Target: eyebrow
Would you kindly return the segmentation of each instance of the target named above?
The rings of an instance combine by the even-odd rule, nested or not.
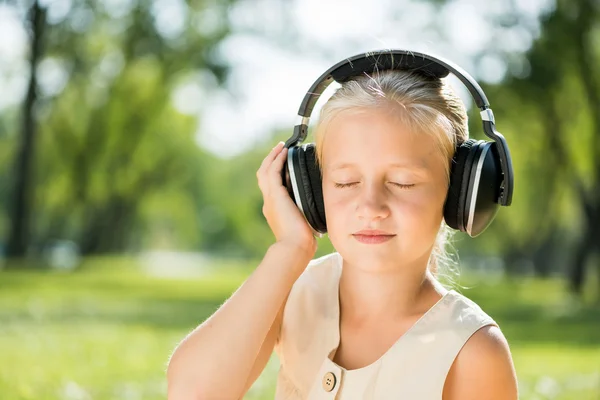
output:
[[[391,163],[386,166],[394,169],[406,169],[426,171],[429,170],[423,165],[410,164],[402,163]],[[330,170],[333,171],[341,169],[350,168],[356,166],[356,164],[350,163],[341,163],[339,164],[334,164]]]

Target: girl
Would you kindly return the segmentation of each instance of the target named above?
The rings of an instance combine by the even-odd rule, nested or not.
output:
[[[316,156],[321,172],[328,236],[336,252],[313,259],[318,246],[312,231],[280,180],[287,153],[280,141],[264,159],[256,175],[264,200],[263,213],[276,239],[257,268],[225,304],[181,342],[172,356],[167,370],[169,399],[241,399],[263,370],[274,349],[281,361],[275,399],[487,399],[510,400],[518,398],[516,376],[508,345],[498,325],[477,304],[453,290],[447,290],[436,278],[446,256],[444,251],[449,231],[442,218],[454,148],[468,138],[467,118],[464,105],[443,79],[431,78],[409,71],[388,70],[346,81],[323,106],[315,134]]]

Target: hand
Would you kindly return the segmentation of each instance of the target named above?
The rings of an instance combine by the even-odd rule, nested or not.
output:
[[[282,181],[281,173],[287,157],[288,149],[283,147],[284,142],[279,142],[264,159],[256,174],[259,187],[263,195],[264,204],[262,210],[268,224],[275,236],[277,242],[283,242],[298,246],[309,251],[316,252],[317,246],[317,241],[310,226],[290,196]]]

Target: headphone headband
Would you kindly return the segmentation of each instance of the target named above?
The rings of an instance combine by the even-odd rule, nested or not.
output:
[[[486,96],[482,89],[475,79],[460,67],[447,60],[426,54],[408,50],[388,49],[362,53],[340,61],[330,68],[315,81],[305,95],[298,112],[301,122],[295,125],[292,136],[285,143],[284,147],[288,148],[304,141],[308,132],[308,125],[313,108],[321,95],[334,80],[340,84],[364,73],[372,73],[377,70],[389,70],[387,69],[417,71],[425,75],[440,79],[447,76],[451,72],[466,86],[480,110],[480,114],[483,121],[483,129],[485,134],[496,142],[503,176],[503,182],[498,201],[499,205],[508,206],[512,203],[513,181],[513,173],[509,150],[505,138],[495,128],[495,119]]]

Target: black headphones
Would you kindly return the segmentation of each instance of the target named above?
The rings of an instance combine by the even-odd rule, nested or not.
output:
[[[464,70],[448,61],[422,53],[406,50],[389,49],[358,54],[339,62],[322,74],[313,84],[305,95],[298,112],[300,123],[294,126],[293,135],[283,144],[288,150],[286,165],[282,168],[282,180],[290,195],[315,233],[320,237],[327,231],[325,211],[322,189],[322,174],[317,164],[314,142],[298,146],[306,137],[311,113],[321,94],[334,80],[340,84],[364,73],[390,69],[415,71],[436,78],[444,78],[451,72],[466,86],[480,110],[485,135],[494,140],[493,142],[469,139],[457,146],[452,162],[449,188],[444,207],[444,219],[451,228],[465,232],[473,238],[485,230],[496,216],[499,205],[508,207],[511,203],[514,183],[512,163],[506,139],[495,128],[494,116],[485,94],[477,82]]]

